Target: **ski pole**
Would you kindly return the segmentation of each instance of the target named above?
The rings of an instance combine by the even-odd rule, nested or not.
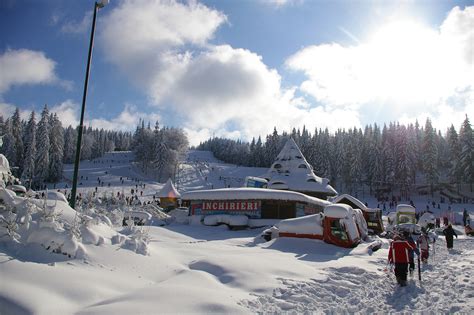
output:
[[[421,283],[421,270],[420,261],[420,257],[418,254],[418,274],[419,280]]]

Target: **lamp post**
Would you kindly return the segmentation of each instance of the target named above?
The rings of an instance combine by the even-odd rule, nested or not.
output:
[[[78,128],[78,133],[76,151],[72,184],[70,206],[75,209],[76,202],[77,182],[79,165],[80,161],[80,155],[82,140],[82,136],[84,127],[83,124],[86,101],[88,84],[89,77],[93,46],[95,29],[97,11],[102,8],[107,4],[108,4],[109,0],[102,0],[94,3],[94,8],[90,41],[86,71],[82,103],[80,121]]]

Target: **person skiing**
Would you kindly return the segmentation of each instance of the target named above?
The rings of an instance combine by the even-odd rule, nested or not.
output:
[[[428,235],[426,229],[422,229],[422,233],[418,239],[417,242],[421,252],[421,256],[420,256],[423,263],[427,263],[428,262],[429,254],[429,240]]]
[[[407,276],[409,260],[409,250],[415,250],[416,246],[411,244],[406,240],[397,235],[396,235],[390,245],[388,259],[389,263],[395,265],[395,274],[397,282],[401,286],[406,286],[407,282]]]
[[[411,235],[408,231],[405,231],[403,235],[405,239],[414,249],[408,251],[409,257],[409,271],[410,275],[412,275],[415,268],[414,257],[415,251],[417,255],[419,255],[419,251],[416,244]]]
[[[444,236],[445,235],[447,247],[448,250],[453,248],[453,237],[456,236],[456,240],[458,237],[451,224],[448,224],[447,229],[446,227],[443,231]]]

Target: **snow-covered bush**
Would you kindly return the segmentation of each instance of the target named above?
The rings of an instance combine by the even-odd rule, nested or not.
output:
[[[19,227],[17,223],[17,214],[13,212],[13,207],[7,205],[4,209],[0,215],[0,239],[6,237],[18,243],[21,237],[18,231]]]
[[[130,234],[121,245],[122,248],[131,250],[139,254],[145,255],[149,255],[149,250],[148,246],[150,239],[150,235],[149,237],[148,231],[143,228],[133,227],[128,227],[127,230],[132,232]]]

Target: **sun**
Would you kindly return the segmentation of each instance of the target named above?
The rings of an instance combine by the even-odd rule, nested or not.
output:
[[[439,68],[437,62],[440,54],[439,33],[415,21],[409,20],[400,20],[385,25],[376,30],[362,49],[367,81],[368,85],[374,88],[374,92],[379,98],[392,100],[401,106],[415,102],[426,102],[430,97],[432,89],[436,88],[438,79],[436,72]]]

